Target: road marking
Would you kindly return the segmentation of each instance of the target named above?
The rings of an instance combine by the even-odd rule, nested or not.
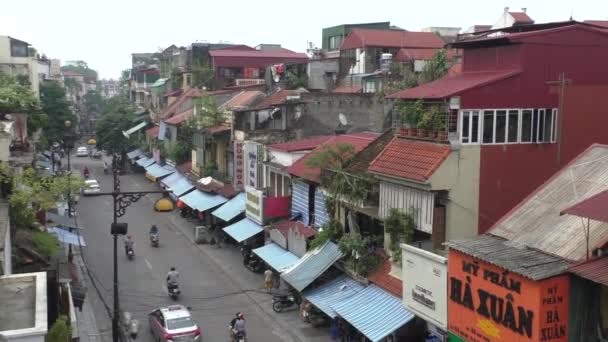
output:
[[[146,259],[144,257],[144,260],[146,264],[147,267],[151,270],[152,270],[152,266],[150,262]]]

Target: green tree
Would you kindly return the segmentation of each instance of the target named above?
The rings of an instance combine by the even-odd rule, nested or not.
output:
[[[65,90],[55,82],[48,82],[41,84],[40,89],[41,106],[42,110],[48,116],[48,123],[43,131],[46,138],[49,142],[61,141],[65,133],[65,121],[68,120],[74,124],[76,121],[76,117],[70,109],[66,96]]]
[[[17,78],[1,73],[0,74],[0,114],[32,112],[38,109],[38,102],[36,98],[32,93],[27,85],[24,85],[17,80]]]
[[[416,224],[413,214],[414,210],[413,209],[406,213],[392,207],[388,216],[385,220],[385,232],[389,234],[390,238],[390,243],[389,248],[391,252],[394,263],[395,262],[401,263],[401,250],[400,243],[409,243],[412,241]]]
[[[62,71],[70,71],[78,73],[84,76],[85,82],[90,83],[95,83],[98,78],[98,72],[93,69],[89,68],[88,64],[84,61],[78,60],[80,61],[74,61],[70,62],[71,64],[60,67]]]
[[[419,83],[421,84],[433,81],[441,78],[446,75],[450,67],[450,64],[448,60],[447,53],[446,49],[441,49],[435,53],[432,59],[426,63],[420,75],[419,79]]]
[[[67,342],[71,341],[71,328],[68,324],[68,320],[67,317],[62,315],[57,319],[49,331],[47,338],[48,342]]]
[[[87,113],[91,114],[92,113],[101,113],[103,109],[104,105],[104,100],[100,93],[96,91],[88,91],[83,98],[84,102],[84,106]]]
[[[97,143],[97,147],[106,151],[111,154],[116,153],[123,154],[134,147],[138,146],[138,142],[134,139],[129,139],[124,136],[122,132],[127,130],[133,126],[135,122],[135,115],[127,99],[120,97],[114,97],[105,101],[101,115],[97,122],[96,131]]]
[[[191,70],[192,74],[192,86],[200,88],[204,87],[209,88],[211,87],[214,76],[214,70],[209,65],[197,63],[196,65],[192,66]]]

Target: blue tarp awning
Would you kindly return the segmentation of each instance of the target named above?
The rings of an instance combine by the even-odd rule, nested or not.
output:
[[[263,232],[263,228],[253,221],[248,218],[245,218],[233,224],[222,229],[233,238],[239,243],[240,243],[261,232]]]
[[[307,290],[302,293],[303,297],[310,301],[315,306],[329,316],[330,318],[335,319],[337,314],[331,306],[342,302],[346,299],[356,294],[365,288],[365,286],[358,282],[347,276],[343,275],[319,287]]]
[[[215,207],[224,203],[228,200],[220,195],[214,195],[205,193],[199,190],[195,190],[185,195],[180,197],[183,202],[191,208],[202,212]]]
[[[185,178],[178,172],[174,172],[174,173],[164,178],[160,181],[161,185],[167,188],[171,187],[174,184],[182,178]]]
[[[233,198],[214,211],[213,210],[212,215],[222,220],[227,222],[245,211],[246,201],[246,193],[240,193]]]
[[[155,163],[146,168],[146,172],[149,176],[157,178],[166,176],[174,172],[175,172],[173,168],[173,171],[165,167]]]
[[[134,159],[143,154],[145,153],[139,149],[137,149],[127,153],[127,157],[130,159]]]
[[[145,168],[154,163],[155,163],[154,159],[150,158],[145,157],[145,156],[135,162],[140,166],[141,166]]]
[[[337,245],[330,241],[328,241],[320,247],[306,253],[297,263],[287,270],[280,276],[293,287],[300,292],[309,285],[337,261],[341,258],[342,254]]]
[[[175,196],[181,196],[195,187],[194,186],[186,177],[182,177],[184,178],[180,179],[170,186],[168,190],[172,192]]]
[[[374,285],[370,285],[356,294],[333,305],[332,308],[338,315],[344,319],[373,342],[379,341],[395,331],[413,319],[415,315],[404,307],[400,299],[389,293]]]
[[[74,245],[86,246],[85,240],[84,240],[83,236],[78,235],[58,227],[52,227],[48,228],[48,232],[56,236],[60,242],[66,243]]]
[[[282,248],[278,245],[274,243],[269,243],[262,247],[257,248],[253,250],[253,254],[254,253],[259,257],[266,263],[279,272],[282,272],[297,263],[299,259],[296,255]]]
[[[64,227],[77,229],[78,228],[76,224],[75,220],[76,219],[50,212],[46,212],[46,220],[52,222],[56,225],[64,226]]]

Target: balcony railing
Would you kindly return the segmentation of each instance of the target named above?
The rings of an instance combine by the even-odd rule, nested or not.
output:
[[[265,84],[265,80],[263,79],[236,79],[235,82],[236,86],[248,86],[261,85]]]

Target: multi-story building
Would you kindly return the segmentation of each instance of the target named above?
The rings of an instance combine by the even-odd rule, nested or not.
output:
[[[39,96],[39,85],[42,80],[50,74],[50,63],[48,59],[39,57],[35,50],[28,43],[9,36],[0,36],[0,71],[10,75],[27,77],[29,83],[32,91],[37,96]]]

